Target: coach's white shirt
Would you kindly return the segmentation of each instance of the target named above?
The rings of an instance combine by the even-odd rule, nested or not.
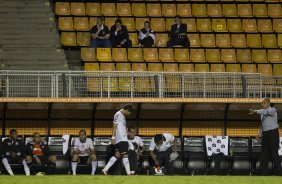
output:
[[[95,149],[94,148],[93,142],[90,138],[86,138],[86,141],[85,142],[81,142],[79,138],[76,138],[74,144],[74,149],[79,151],[79,153],[80,151],[79,156],[89,156],[89,153],[86,153],[91,151]]]
[[[122,141],[126,141],[126,142],[128,141],[127,134],[126,125],[126,121],[125,116],[121,113],[123,112],[119,111],[114,115],[114,119],[113,123],[116,124],[117,124],[115,139],[115,144],[116,144]]]
[[[172,146],[173,141],[174,143],[175,138],[172,134],[168,133],[165,133],[161,134],[165,137],[165,141],[163,141],[163,142],[160,146],[156,146],[155,141],[154,143],[154,138],[152,138],[149,149],[150,151],[154,151],[155,149],[159,152],[161,152],[165,151]]]
[[[135,135],[134,139],[130,140],[129,138],[129,142],[132,143],[132,147],[130,147],[131,150],[135,150],[134,144],[138,144],[136,145],[138,146],[136,151],[138,151],[139,148],[144,146],[143,140],[140,138],[142,137],[136,136]]]

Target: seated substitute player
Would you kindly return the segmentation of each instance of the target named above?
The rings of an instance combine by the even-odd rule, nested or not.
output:
[[[167,174],[171,175],[173,174],[173,170],[172,155],[177,155],[177,143],[175,138],[172,134],[168,133],[164,133],[162,134],[157,134],[152,138],[149,149],[150,151],[150,155],[154,162],[155,166],[160,167],[158,166],[163,166],[166,168],[167,172]],[[174,144],[174,148],[172,148],[172,143]],[[171,153],[175,152],[174,153],[174,154]]]
[[[86,131],[84,130],[80,130],[79,135],[80,136],[73,141],[72,158],[72,171],[73,175],[76,175],[77,165],[78,162],[90,164],[90,162],[92,167],[91,174],[91,175],[95,175],[96,169],[98,164],[93,141],[89,138],[87,138]]]
[[[129,128],[128,129],[128,138],[131,143],[132,143],[133,147],[132,149],[129,149],[129,157],[130,167],[131,171],[135,171],[135,173],[138,169],[138,163],[142,158],[144,151],[145,153],[146,148],[141,137],[137,136],[136,135],[135,128],[131,127]]]
[[[28,167],[25,169],[26,175],[33,174],[39,174],[38,170],[36,169],[41,168],[41,170],[45,171],[45,174],[50,175],[55,173],[56,165],[56,161],[57,159],[55,155],[50,155],[48,146],[46,141],[41,138],[39,133],[37,132],[33,134],[33,140],[32,142],[27,144],[26,147],[26,156],[25,160],[27,164]]]
[[[129,144],[127,135],[126,124],[126,120],[125,116],[130,116],[130,115],[134,110],[132,106],[130,105],[125,105],[123,108],[114,115],[113,127],[112,140],[112,144],[115,144],[116,151],[115,156],[112,156],[105,167],[102,171],[104,175],[107,175],[107,173],[111,166],[119,159],[121,154],[123,164],[127,174],[128,175],[134,174],[130,171],[130,166],[128,156]]]
[[[14,174],[9,163],[22,163],[24,158],[25,150],[25,148],[23,142],[19,137],[18,139],[17,130],[13,129],[11,129],[10,132],[10,137],[7,138],[3,141],[2,146],[2,162],[7,172],[12,176],[14,175]]]

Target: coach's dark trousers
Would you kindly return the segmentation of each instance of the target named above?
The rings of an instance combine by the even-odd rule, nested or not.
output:
[[[170,156],[173,151],[172,147],[171,147],[165,151],[159,152],[158,153],[157,151],[156,158],[160,164],[160,165],[165,167],[167,172],[166,174],[171,175],[175,174],[174,173],[173,164],[173,162],[168,161],[170,160]]]
[[[278,129],[273,129],[275,130],[271,130],[262,132],[261,152],[261,175],[268,175],[268,161],[269,159],[273,159],[275,168],[276,174],[281,175],[282,172],[281,167],[281,162],[278,154],[279,144],[279,133]]]

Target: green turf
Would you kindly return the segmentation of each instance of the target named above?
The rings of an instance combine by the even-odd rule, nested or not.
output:
[[[155,183],[162,184],[208,184],[282,184],[282,177],[270,176],[271,177],[249,176],[83,176],[36,176],[31,176],[27,177],[23,176],[14,176],[16,177],[5,176],[1,175],[0,178],[0,184],[110,184],[151,184]]]

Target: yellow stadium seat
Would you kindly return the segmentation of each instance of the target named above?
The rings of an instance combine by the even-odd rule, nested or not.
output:
[[[192,15],[196,17],[206,17],[207,15],[206,9],[206,5],[204,4],[192,4]]]
[[[146,9],[146,4],[144,3],[132,3],[132,15],[136,17],[142,17],[147,16]]]
[[[282,33],[282,18],[280,19],[273,19],[273,30],[278,33]]]
[[[152,3],[148,3],[147,6],[147,15],[150,17],[162,16],[162,13],[161,4],[157,3],[153,4]]]
[[[223,13],[222,15],[222,11],[221,4],[207,4],[207,12],[208,16],[213,17],[222,17]]]
[[[242,48],[246,47],[246,39],[245,34],[231,34],[231,45],[236,48]]]
[[[100,66],[100,70],[103,71],[115,71],[116,69],[115,68],[115,64],[113,63],[101,63]]]
[[[282,63],[282,53],[281,49],[268,49],[267,51],[268,61],[271,63]]]
[[[191,5],[187,3],[183,4],[177,4],[177,15],[178,15],[182,17],[190,17],[192,16]]]
[[[222,62],[227,63],[233,63],[237,62],[235,49],[221,49],[221,58]]]
[[[95,48],[83,47],[81,49],[81,60],[84,61],[90,61],[94,62],[92,61],[97,61],[95,50]]]
[[[58,19],[59,25],[58,24],[59,30],[64,31],[70,31],[74,30],[73,19],[72,17],[59,17],[59,21]]]
[[[266,63],[267,61],[267,57],[266,50],[258,49],[253,49],[252,52],[252,58],[253,62],[258,63]]]
[[[127,27],[128,31],[136,31],[134,18],[132,17],[124,17],[122,18],[121,18],[123,25],[125,25]]]
[[[237,8],[236,4],[222,4],[222,9],[224,18],[225,17],[237,17]]]
[[[253,15],[256,17],[265,17],[269,16],[267,14],[267,9],[266,4],[253,4]]]
[[[130,16],[132,15],[131,11],[131,7],[130,3],[118,3],[116,4],[117,8],[117,12],[118,16]]]
[[[216,46],[219,47],[231,47],[231,43],[230,36],[229,34],[216,34]]]
[[[206,52],[206,61],[209,62],[221,62],[220,50],[218,49],[206,49],[205,54]]]
[[[114,3],[101,3],[101,12],[103,16],[115,16],[117,15],[116,8],[116,4]]]
[[[195,72],[210,72],[209,64],[195,64]]]
[[[272,76],[272,65],[270,64],[258,64],[258,73],[260,73],[264,76]]]
[[[128,60],[131,62],[141,62],[145,60],[143,60],[143,56],[142,49],[141,48],[128,48]]]
[[[278,47],[277,43],[276,34],[262,34],[262,46],[265,48],[276,48]]]
[[[240,64],[226,64],[226,72],[241,72],[241,68]]]
[[[188,34],[188,37],[190,42],[190,46],[193,47],[200,47],[201,46],[200,41],[200,39],[199,34]]]
[[[93,77],[95,76],[91,77],[90,76],[88,77],[87,78],[87,87],[88,91],[92,92],[96,92],[100,91],[101,87],[101,79],[98,77]],[[84,70],[87,71],[97,71],[101,70],[99,68],[99,64],[97,63],[85,63],[84,66]]]
[[[148,71],[161,72],[163,71],[163,67],[162,64],[158,63],[149,63],[148,66]]]
[[[201,43],[202,47],[215,47],[215,39],[214,34],[201,34]]]
[[[99,71],[99,63],[85,63],[84,66],[84,70],[87,71]]]
[[[71,14],[75,16],[82,16],[86,15],[85,6],[85,4],[84,3],[76,2],[71,2]]]
[[[242,32],[242,28],[241,19],[228,19],[227,22],[227,30],[230,32]]]
[[[174,56],[174,52],[172,48],[160,48],[159,51],[159,58],[161,62],[173,62],[175,61]]]
[[[116,70],[119,71],[131,71],[131,67],[130,63],[117,63],[116,66]]]
[[[282,64],[274,64],[273,67],[273,76],[282,76]]]
[[[211,30],[211,23],[210,19],[204,18],[206,19],[197,19],[197,30],[200,32],[210,32]]]
[[[111,49],[109,48],[97,48],[97,57],[98,61],[107,62],[112,61]]]
[[[56,15],[70,15],[70,3],[68,2],[56,2],[55,7],[55,11]]]
[[[75,17],[74,20],[74,28],[78,31],[88,31],[89,29],[89,22],[87,17]]]
[[[179,64],[179,72],[185,72],[189,73],[190,72],[194,72],[194,64],[190,63],[192,64],[188,63],[190,64],[181,64],[183,63]]]
[[[256,64],[242,64],[242,72],[245,73],[257,73],[257,69]]]
[[[166,47],[167,45],[168,38],[168,34],[164,33],[163,34],[159,33],[157,34],[156,35],[156,42],[155,40],[157,47]]]
[[[252,7],[251,4],[237,4],[238,12],[238,16],[243,17],[252,17],[253,15],[252,11]]]
[[[271,19],[258,19],[258,31],[262,33],[273,32],[272,28],[272,24]]]
[[[101,13],[100,9],[101,7],[100,8],[100,3],[92,2],[86,2],[86,14],[89,16],[99,16]]]
[[[279,48],[282,48],[282,34],[278,34],[278,44]]]
[[[126,48],[112,48],[112,57],[113,61],[118,62],[123,62],[128,61],[127,57],[127,53]]]
[[[61,35],[61,44],[65,46],[74,46],[78,45],[76,43],[76,33],[74,32],[62,32]]]
[[[162,15],[165,17],[172,17],[176,16],[176,5],[174,4],[162,4]]]
[[[136,27],[135,25],[136,29],[137,31],[138,29],[138,31],[142,29],[143,27],[144,29],[144,23],[145,21],[149,21],[149,18],[136,18],[135,21]]]
[[[134,77],[134,88],[136,92],[146,92],[151,91],[149,83],[149,78],[147,77]],[[145,72],[147,71],[147,67],[146,63],[133,63],[132,66],[132,71],[141,72]]]
[[[251,50],[249,49],[237,49],[236,52],[237,50],[236,56],[238,57],[236,57],[238,62],[243,63],[248,63],[252,62],[251,54]]]
[[[187,30],[190,32],[197,32],[196,20],[193,18],[189,18],[185,19],[182,19],[182,23],[188,24],[187,25]]]
[[[119,91],[118,86],[118,82],[117,78],[111,77],[110,82],[109,84],[108,82],[108,78],[103,78],[102,86],[103,84],[102,90],[108,92],[106,91],[115,92]],[[113,63],[101,63],[100,66],[100,70],[103,71],[111,72],[112,71],[116,71],[115,64]]]
[[[205,53],[204,49],[191,49],[190,52],[190,60],[193,62],[205,62],[205,60],[206,62]]]
[[[91,36],[90,32],[77,32],[77,42],[78,46],[90,46],[90,40]]]
[[[258,48],[262,47],[261,44],[261,38],[260,34],[247,34],[247,43],[248,47],[253,48]]]
[[[165,19],[163,18],[151,18],[151,28],[155,31],[165,31],[166,29]]]
[[[129,33],[129,38],[132,42],[132,46],[135,47],[137,47],[139,43],[138,38],[138,37],[137,33]]]
[[[244,32],[257,32],[257,28],[256,19],[243,19],[242,22],[242,26],[243,24],[242,28]]]
[[[226,23],[226,19],[212,19],[212,30],[216,32],[226,32],[227,30]]]
[[[108,26],[109,30],[111,27],[112,26],[115,24],[115,20],[118,18],[114,17],[106,17],[105,20],[105,25]]]
[[[223,64],[210,64],[210,68],[211,72],[225,72],[225,65]]]
[[[178,64],[176,63],[165,63],[163,64],[164,72],[178,72]]]
[[[282,15],[282,11],[281,4],[268,4],[268,15],[271,17],[281,17]]]
[[[146,63],[133,63],[132,66],[132,71],[139,71],[139,72],[143,71],[147,71],[147,67]]]
[[[185,48],[175,48],[174,51],[175,55],[174,57],[177,63],[178,62],[186,62],[190,61],[189,58],[189,50]]]
[[[179,76],[172,74],[164,74],[165,76],[165,89],[163,89],[167,92],[179,92],[180,90],[180,76]],[[178,64],[174,63],[164,63],[164,72],[178,72]]]
[[[89,17],[89,26],[91,30],[93,27],[94,26],[97,24],[97,17]]]
[[[174,18],[166,18],[166,30],[169,31],[171,30],[171,27],[174,23],[175,25],[175,21]]]
[[[144,48],[143,51],[143,58],[145,62],[159,62],[158,53],[158,49],[156,48]]]

